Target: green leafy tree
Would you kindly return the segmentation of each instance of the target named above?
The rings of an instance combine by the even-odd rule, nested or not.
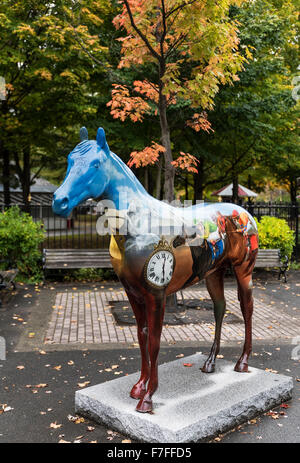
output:
[[[237,190],[240,177],[252,188],[256,185],[256,174],[254,168],[259,171],[259,165],[263,165],[264,173],[272,177],[271,171],[276,168],[285,164],[283,152],[287,158],[291,150],[286,147],[283,135],[290,129],[289,140],[295,140],[295,132],[292,128],[295,124],[295,102],[291,97],[293,71],[289,64],[288,57],[294,57],[297,46],[295,39],[296,35],[295,1],[275,2],[263,0],[252,2],[246,2],[240,7],[232,8],[231,14],[239,23],[240,50],[250,49],[253,56],[245,65],[244,71],[239,74],[239,80],[221,89],[215,100],[215,109],[208,116],[214,131],[208,135],[203,133],[198,137],[199,149],[197,155],[199,159],[199,175],[195,175],[195,185],[196,199],[200,199],[205,189],[209,190],[212,186],[233,183],[233,201],[237,202],[238,198]],[[296,146],[294,145],[294,156],[291,152],[291,165],[296,155]],[[283,174],[278,168],[278,178]]]
[[[103,73],[107,71],[107,48],[100,44],[99,37],[96,32],[102,25],[101,15],[105,7],[105,2],[84,0],[79,5],[69,0],[50,2],[43,2],[39,0],[24,0],[20,1],[2,0],[0,7],[0,75],[4,76],[6,83],[6,99],[0,102],[0,146],[3,176],[6,194],[6,203],[9,203],[9,173],[10,161],[14,161],[16,170],[23,190],[23,201],[28,204],[29,187],[33,180],[30,176],[30,171],[34,169],[37,176],[43,167],[57,157],[57,146],[69,136],[69,144],[74,133],[74,126],[96,112],[96,108],[89,96],[89,80],[94,71],[91,56],[102,64]]]

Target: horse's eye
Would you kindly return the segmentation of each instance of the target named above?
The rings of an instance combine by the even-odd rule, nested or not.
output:
[[[99,168],[100,166],[100,161],[97,161],[91,165],[95,168]]]

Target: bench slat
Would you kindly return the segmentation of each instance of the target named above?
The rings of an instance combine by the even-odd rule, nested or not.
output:
[[[83,268],[112,268],[112,266],[110,262],[86,263],[78,262],[74,261],[64,265],[63,263],[51,263],[47,264],[45,268],[50,269],[57,269],[70,268],[74,269]]]
[[[44,249],[44,269],[62,269],[67,268],[71,269],[82,268],[112,268],[109,251],[108,249]]]

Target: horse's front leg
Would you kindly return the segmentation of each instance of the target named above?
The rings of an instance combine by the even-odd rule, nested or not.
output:
[[[143,398],[141,398],[137,406],[136,410],[143,413],[150,412],[153,410],[152,397],[158,386],[158,357],[160,346],[160,341],[162,329],[165,306],[165,295],[157,298],[150,294],[146,297],[146,306],[149,335],[149,340],[150,370],[150,378],[148,384],[147,390]]]
[[[130,396],[135,399],[140,399],[145,396],[146,389],[146,385],[149,378],[150,372],[149,358],[148,351],[148,331],[146,313],[146,308],[144,302],[137,301],[137,298],[131,295],[130,292],[126,292],[131,305],[134,312],[137,323],[137,332],[141,355],[141,374],[139,379],[137,383],[131,388]]]

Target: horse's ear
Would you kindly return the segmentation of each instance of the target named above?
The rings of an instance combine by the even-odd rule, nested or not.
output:
[[[86,127],[82,127],[80,130],[79,134],[80,136],[80,140],[81,142],[87,140],[88,140],[88,129],[87,131]]]
[[[106,140],[105,132],[103,128],[101,127],[99,127],[97,131],[97,133],[96,140],[99,147],[105,151],[109,153],[109,148],[107,143]]]

